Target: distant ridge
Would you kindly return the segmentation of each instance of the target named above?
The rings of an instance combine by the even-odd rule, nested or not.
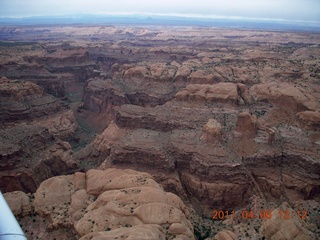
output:
[[[270,30],[289,31],[303,31],[320,32],[320,22],[289,21],[286,21],[274,19],[257,19],[230,17],[211,17],[179,15],[155,15],[145,14],[147,15],[139,14],[100,14],[98,15],[82,14],[81,15],[67,16],[40,16],[16,18],[0,18],[0,25],[57,25],[67,25],[71,24],[86,25],[99,25],[112,24],[135,25],[151,25],[188,26],[211,27],[234,28]]]

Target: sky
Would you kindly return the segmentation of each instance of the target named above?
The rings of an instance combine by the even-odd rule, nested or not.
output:
[[[179,15],[188,16],[245,18],[286,20],[293,21],[303,21],[320,22],[320,0],[107,0],[13,0],[0,0],[0,18],[5,17],[53,16],[72,15],[85,13],[94,14],[100,14],[104,13],[111,14],[132,14],[132,13]]]

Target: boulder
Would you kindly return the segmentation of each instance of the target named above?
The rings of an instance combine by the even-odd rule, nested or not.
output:
[[[15,216],[25,216],[29,214],[32,210],[32,207],[29,196],[25,193],[20,191],[16,191],[12,192],[4,193],[4,195],[3,195],[9,206],[12,212]]]
[[[213,237],[212,240],[236,240],[238,239],[237,235],[233,232],[228,230],[224,230],[220,232]]]

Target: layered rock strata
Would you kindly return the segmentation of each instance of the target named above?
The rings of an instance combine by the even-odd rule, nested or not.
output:
[[[25,46],[13,45],[7,48],[2,48],[2,53],[5,57],[0,62],[0,76],[4,76],[11,79],[15,79],[23,81],[29,81],[40,85],[48,93],[61,98],[65,97],[71,93],[72,86],[79,82],[83,82],[89,78],[98,75],[95,71],[95,64],[90,60],[89,53],[86,49],[72,46],[65,46],[57,44],[44,44],[35,43]]]
[[[210,86],[206,85],[191,85],[177,93],[175,98],[160,106],[152,107],[123,104],[114,108],[114,121],[96,141],[84,150],[86,156],[93,161],[104,162],[102,167],[117,166],[128,166],[149,171],[156,176],[158,180],[163,179],[161,173],[153,171],[154,167],[176,180],[177,175],[179,180],[173,188],[172,183],[167,186],[182,195],[186,193],[209,205],[228,207],[236,205],[241,206],[254,194],[273,201],[282,200],[294,201],[300,199],[311,199],[319,197],[319,163],[317,159],[319,148],[317,142],[319,137],[317,128],[304,127],[301,123],[304,111],[316,110],[319,103],[316,99],[317,93],[301,87],[297,88],[292,85],[286,84],[287,89],[296,89],[296,91],[287,93],[283,85],[281,92],[263,90],[263,85],[253,85],[250,89],[233,83],[226,84],[218,83]],[[240,99],[246,99],[243,104],[239,104]],[[207,100],[211,93],[214,97]],[[231,95],[233,100],[228,100]],[[108,134],[112,130],[112,136]]]
[[[77,127],[74,116],[72,112],[67,105],[54,97],[45,93],[41,87],[29,82],[14,81],[2,78],[0,82],[0,117],[2,124],[0,128],[0,135],[1,139],[0,146],[0,187],[2,191],[22,190],[28,192],[34,192],[41,181],[49,177],[68,171],[77,165],[73,158],[70,144],[61,140],[72,137]]]

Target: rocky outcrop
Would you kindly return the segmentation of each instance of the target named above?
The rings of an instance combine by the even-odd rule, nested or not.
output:
[[[46,238],[59,235],[63,238],[78,239],[122,238],[127,239],[133,238],[154,239],[192,239],[203,238],[215,240],[227,239],[227,240],[257,238],[276,239],[318,239],[320,233],[315,227],[320,223],[318,217],[319,204],[315,201],[300,201],[293,205],[284,202],[279,205],[264,200],[254,195],[245,207],[237,210],[225,211],[220,210],[210,211],[209,216],[215,219],[201,219],[175,195],[164,191],[157,183],[144,185],[147,181],[152,179],[149,174],[130,170],[108,169],[104,171],[98,170],[90,170],[86,173],[76,173],[72,175],[60,176],[48,179],[41,184],[34,196],[19,192],[6,193],[4,196],[13,212],[19,220],[20,224],[28,237],[46,236]],[[88,191],[86,182],[97,174],[103,177],[103,182],[109,185],[101,188],[101,183],[93,180],[90,188],[99,189],[93,196]],[[130,187],[124,187],[127,183]]]
[[[126,227],[119,228],[112,231],[106,232],[107,231],[102,232],[98,232],[90,233],[80,238],[81,240],[98,239],[116,239],[120,238],[127,239],[135,239],[133,238],[142,239],[156,239],[163,240],[165,239],[165,235],[157,225],[148,225],[144,224],[143,226],[139,226],[139,225],[128,228]]]
[[[315,89],[315,87],[309,86],[300,86],[296,84],[285,83],[271,82],[253,85],[250,89],[250,93],[254,101],[266,101],[274,104],[279,107],[283,109],[287,109],[289,108],[293,111],[311,110],[314,111],[320,108],[320,104],[317,98],[317,93],[310,89]]]
[[[37,56],[30,56],[23,58],[27,62],[36,62],[40,64],[44,64],[50,66],[50,67],[69,66],[86,65],[90,60],[88,51],[84,48],[78,48],[62,49],[60,48],[56,49],[52,49],[51,51],[46,50],[48,49],[48,47],[44,47],[44,48],[47,52],[43,55]]]
[[[314,239],[313,234],[307,229],[303,225],[301,221],[302,213],[294,211],[287,203],[283,203],[280,207],[274,210],[270,213],[272,217],[263,222],[259,230],[266,238],[278,240],[283,239],[289,240],[290,239],[304,239],[309,240]],[[286,218],[284,222],[283,218]]]
[[[320,124],[320,112],[318,111],[305,111],[303,112],[299,112],[297,115],[297,116],[302,123],[301,126],[304,127],[310,128],[311,127],[318,128]]]
[[[234,170],[237,168],[229,167],[228,171],[221,168],[216,167],[215,170],[219,170],[221,174],[212,174],[215,179],[202,178],[203,180],[199,177],[186,173],[182,173],[181,180],[186,189],[190,195],[195,197],[205,204],[207,204],[213,207],[219,205],[223,208],[229,208],[234,205],[242,205],[246,203],[246,199],[251,195],[253,190],[248,180],[246,175],[241,176],[240,170],[235,173],[231,173],[230,168]],[[219,176],[227,176],[229,180],[219,180]],[[235,179],[239,179],[237,183],[233,183]]]
[[[193,235],[193,227],[188,219],[189,215],[189,211],[180,198],[171,193],[166,193],[152,178],[149,174],[130,170],[108,169],[104,171],[98,170],[90,170],[86,173],[75,173],[74,175],[60,176],[48,179],[41,183],[35,194],[34,206],[37,214],[46,218],[50,221],[48,228],[55,229],[62,227],[74,228],[78,235],[82,239],[114,237],[127,235],[126,239],[131,236],[136,238],[140,235],[147,239],[164,239],[173,237],[187,239],[195,239]]]
[[[108,123],[109,122],[116,119],[116,111],[118,107],[127,104],[145,107],[152,107],[163,104],[174,97],[173,86],[169,83],[164,84],[160,83],[149,83],[147,89],[144,84],[140,84],[136,82],[132,82],[131,80],[124,80],[120,79],[115,80],[109,79],[91,79],[87,81],[84,91],[83,101],[84,103],[83,107],[85,109],[98,114],[106,114]]]
[[[40,53],[29,56],[26,56],[22,59],[30,64],[36,63],[40,65],[54,76],[62,76],[62,77],[66,74],[71,74],[73,81],[79,82],[83,82],[88,79],[97,75],[99,73],[94,71],[95,65],[90,59],[89,54],[86,48],[71,47],[67,47],[55,46],[49,51],[50,46],[42,46],[42,50]],[[51,86],[54,87],[54,85]]]
[[[96,68],[96,64],[90,60],[89,51],[85,48],[70,46],[69,44],[43,43],[44,44],[35,43],[25,47],[13,44],[9,49],[2,49],[5,56],[0,63],[0,76],[3,76],[21,81],[25,81],[32,82],[42,87],[45,92],[59,98],[73,97],[74,86],[83,84],[84,81],[88,79],[99,75],[99,71]]]
[[[248,112],[242,112],[238,114],[237,124],[235,130],[236,131],[240,133],[242,138],[250,139],[251,138],[255,137],[258,129],[258,124],[256,115],[252,115]]]
[[[175,78],[176,82],[178,80],[183,80],[185,79],[190,75],[192,71],[189,67],[185,66],[181,66],[176,73]]]
[[[76,129],[77,125],[75,121],[75,118],[72,112],[66,104],[51,95],[45,93],[42,88],[33,83],[29,82],[14,81],[3,78],[0,81],[0,115],[1,115],[0,119],[4,124],[2,128],[14,126],[18,124],[22,124],[21,127],[25,126],[21,123],[26,123],[29,125],[37,125],[42,126],[48,129],[49,133],[57,137],[64,138],[73,134]]]
[[[78,165],[74,158],[70,145],[66,142],[58,142],[54,144],[46,145],[41,141],[36,143],[40,144],[44,147],[34,148],[33,151],[31,146],[24,148],[13,157],[12,155],[7,159],[1,159],[2,164],[0,174],[0,187],[2,192],[5,192],[18,190],[28,192],[34,192],[42,181],[50,177],[71,171],[76,168]]]
[[[87,181],[87,193],[96,196],[98,196],[107,190],[115,190],[123,188],[137,187],[142,185],[148,187],[152,187],[156,188],[160,186],[152,179],[151,175],[144,173],[139,173],[139,175],[136,171],[130,170],[116,171],[112,169],[108,169],[104,171],[98,170],[92,170],[88,171],[86,175]]]
[[[127,100],[120,86],[115,84],[113,84],[111,80],[105,80],[101,79],[93,80],[93,79],[88,81],[85,87],[83,99],[84,104],[84,108],[94,112],[100,113],[104,111],[108,112],[112,111],[114,106],[125,104]]]
[[[188,101],[196,101],[194,102],[200,101],[213,102],[224,103],[228,103],[236,105],[239,101],[239,97],[237,89],[237,85],[233,83],[218,83],[213,85],[201,84],[191,84],[187,86],[187,87],[176,94],[176,98],[179,100]]]
[[[66,85],[70,85],[70,81],[71,83],[73,79],[73,77],[69,75],[70,76],[66,75],[68,76],[64,76],[56,78],[50,79],[52,78],[39,79],[33,80],[36,84],[43,88],[45,92],[56,97],[61,98],[65,97],[67,93],[66,90]],[[33,81],[30,78],[29,81]]]
[[[117,113],[115,121],[117,125],[124,128],[135,129],[142,128],[166,132],[176,129],[176,130],[197,129],[202,131],[202,129],[207,122],[213,117],[222,125],[224,125],[228,128],[233,128],[237,120],[238,110],[232,107],[226,108],[222,108],[223,105],[210,108],[204,104],[199,103],[199,105],[191,102],[177,101],[175,99],[163,105],[155,107],[143,107],[126,104],[117,109]],[[194,106],[198,105],[198,107]]]
[[[9,192],[4,194],[4,197],[10,208],[12,212],[15,216],[20,216],[22,217],[30,214],[32,210],[32,207],[31,202],[29,197],[26,193],[19,191],[15,191],[13,192]]]
[[[43,89],[36,85],[30,82],[13,81],[5,78],[0,79],[0,120],[7,123],[22,120],[24,121],[36,119],[40,117],[54,114],[60,111],[66,110],[69,108],[60,101],[52,96],[44,93]]]
[[[232,156],[228,157],[226,151],[219,141],[214,145],[210,142],[207,144],[201,140],[202,131],[186,130],[176,130],[164,133],[157,131],[140,129],[132,131],[125,131],[114,124],[108,127],[104,134],[96,138],[95,143],[85,151],[93,161],[104,161],[102,166],[119,165],[142,168],[152,172],[160,182],[173,191],[183,195],[184,193],[180,186],[181,184],[187,189],[188,193],[211,205],[218,204],[229,206],[229,204],[245,202],[247,197],[251,194],[252,188],[249,183],[250,179],[245,170],[235,164],[228,167],[222,162],[227,161],[232,162]],[[155,168],[159,169],[168,175],[177,170],[180,174],[180,180],[168,182],[160,176],[162,175],[151,170]],[[238,189],[239,192],[228,195],[231,189]],[[221,191],[220,186],[224,186],[225,190]],[[231,183],[236,179],[237,185]],[[244,190],[248,195],[242,195]],[[193,138],[192,145],[189,140]],[[174,178],[173,174],[170,178]]]
[[[228,230],[223,230],[225,231],[222,231],[215,235],[212,239],[213,240],[234,240],[238,239],[238,238],[236,234]]]
[[[32,121],[40,127],[45,127],[48,129],[49,133],[56,137],[64,139],[67,139],[69,136],[71,139],[77,128],[77,125],[75,117],[72,110],[67,110],[65,111],[57,113],[59,114],[51,115],[52,116]]]
[[[0,128],[0,135],[2,140],[0,144],[0,189],[5,192],[8,191],[20,190],[28,192],[34,192],[41,181],[76,167],[77,165],[73,158],[70,144],[61,140],[72,137],[77,127],[73,113],[64,103],[50,95],[46,94],[39,86],[29,82],[13,81],[2,78],[0,82],[0,112],[2,124]]]
[[[94,71],[96,65],[89,59],[89,52],[84,48],[75,47],[52,44],[39,44],[35,43],[30,47],[22,48],[13,45],[10,49],[4,49],[9,52],[3,54],[7,56],[1,61],[0,68],[0,75],[5,76],[11,79],[16,79],[20,81],[30,81],[42,87],[46,93],[52,94],[53,96],[61,98],[65,97],[70,94],[69,90],[70,86],[86,80],[92,77],[99,75],[99,73]]]
[[[204,124],[203,131],[203,135],[200,137],[203,139],[208,143],[212,143],[219,142],[222,140],[222,127],[220,123],[214,119],[209,119],[205,126]]]
[[[111,130],[110,139],[107,133],[96,138],[95,144],[91,144],[86,156],[94,162],[103,162],[102,166],[123,166],[150,171],[161,182],[160,173],[155,173],[152,169],[156,168],[168,174],[177,173],[180,179],[172,189],[181,194],[180,184],[184,186],[187,194],[195,197],[203,203],[225,207],[245,204],[251,195],[256,194],[264,198],[272,200],[281,199],[292,201],[308,198],[315,198],[318,194],[319,185],[317,181],[319,164],[316,159],[318,146],[316,141],[309,139],[308,134],[296,127],[272,125],[268,122],[269,110],[265,113],[257,106],[243,107],[242,111],[236,109],[228,103],[213,103],[218,105],[209,106],[204,103],[188,102],[173,100],[164,105],[155,107],[144,107],[129,105],[122,105],[117,112],[116,120],[106,129]],[[300,158],[301,151],[309,156],[305,158]],[[260,171],[263,165],[265,170]]]
[[[257,156],[254,158],[250,158],[244,159],[244,163],[247,169],[251,171],[256,182],[259,186],[264,196],[268,199],[272,199],[274,200],[283,198],[291,203],[301,199],[312,199],[318,194],[320,186],[318,180],[319,165],[317,163],[316,159],[310,157],[302,157],[298,155],[290,153],[283,153],[283,156]],[[261,171],[261,167],[263,167],[264,171]]]
[[[114,65],[113,68],[114,77],[117,78],[122,77],[129,80],[137,82],[158,81],[169,81],[173,79],[176,73],[177,69],[178,68],[174,65],[159,62],[157,63],[143,62],[138,65],[134,64],[123,65],[120,69],[119,65]]]
[[[115,112],[117,112],[115,120],[118,126],[131,129],[143,128],[147,129],[165,131],[165,132],[170,131],[174,129],[185,128],[191,128],[191,126],[183,123],[178,120],[178,116],[172,116],[176,114],[169,112],[174,109],[169,109],[165,106],[156,108],[147,108],[151,111],[146,111],[146,108],[134,105],[127,104],[122,106]],[[158,114],[160,110],[164,110],[163,115]],[[169,116],[170,115],[173,117],[169,118]]]

